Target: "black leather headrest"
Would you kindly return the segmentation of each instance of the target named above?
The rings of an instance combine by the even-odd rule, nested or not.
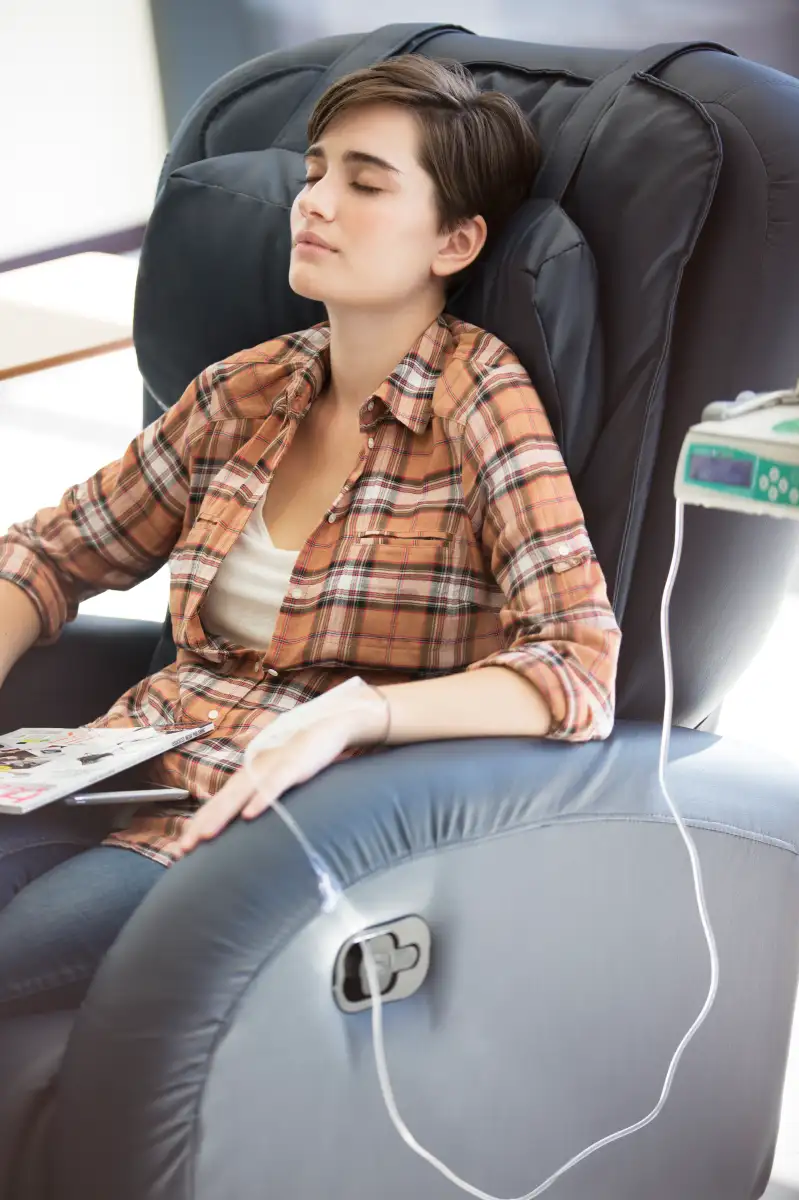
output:
[[[603,408],[603,368],[596,271],[593,256],[581,233],[560,206],[548,200],[530,200],[522,206],[485,259],[478,260],[464,289],[449,299],[448,311],[498,336],[519,358],[537,389],[573,479],[578,480],[601,427]]]
[[[322,306],[297,295],[288,286],[290,246],[289,209],[306,176],[302,157],[293,151],[271,149],[202,160],[171,174],[161,191],[145,233],[136,292],[134,336],[142,379],[164,409],[170,407],[197,375],[210,364],[241,350],[288,332],[308,327],[325,318]]]

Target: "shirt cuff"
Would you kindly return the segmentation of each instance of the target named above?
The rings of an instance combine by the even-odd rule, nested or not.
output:
[[[541,642],[524,648],[499,651],[468,666],[467,671],[493,666],[501,666],[514,670],[528,680],[540,693],[551,713],[551,725],[546,737],[555,740],[582,742],[607,738],[612,731],[614,720],[614,696],[597,680],[587,675],[581,664],[569,662],[559,651],[555,644]]]
[[[54,569],[26,547],[10,539],[0,539],[0,579],[15,584],[28,596],[35,608],[41,622],[41,632],[36,645],[49,645],[57,640],[65,622],[76,615],[77,605],[71,613]]]

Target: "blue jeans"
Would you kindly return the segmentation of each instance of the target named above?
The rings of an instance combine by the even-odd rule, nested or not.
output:
[[[83,999],[98,965],[132,913],[166,868],[131,850],[99,845],[119,814],[113,807],[80,810],[57,804],[21,817],[0,814],[0,1018],[77,1007]]]

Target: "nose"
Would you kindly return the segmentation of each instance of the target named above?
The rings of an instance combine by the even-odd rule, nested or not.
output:
[[[327,172],[325,176],[314,183],[312,187],[307,188],[298,196],[298,207],[304,218],[315,217],[325,221],[331,221],[335,213],[336,201],[336,192],[335,185],[331,178],[331,173]]]

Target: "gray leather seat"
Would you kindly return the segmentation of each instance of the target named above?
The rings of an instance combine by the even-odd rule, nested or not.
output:
[[[635,263],[611,281],[604,265],[635,239],[619,210],[585,181],[644,170],[615,137],[616,160],[584,154],[561,197],[565,210],[585,233],[597,262],[607,367],[603,424],[579,488],[625,631],[618,730],[607,744],[569,747],[502,739],[405,747],[342,764],[292,794],[291,810],[370,926],[418,913],[432,931],[430,973],[414,996],[385,1008],[386,1044],[400,1109],[417,1138],[473,1184],[502,1196],[526,1193],[588,1143],[643,1116],[656,1102],[671,1054],[705,998],[709,969],[686,854],[657,783],[658,713],[663,693],[656,612],[671,548],[672,477],[681,438],[704,404],[747,387],[783,386],[796,376],[795,319],[799,287],[797,82],[712,48],[679,49],[632,76],[623,98],[609,91],[615,114],[661,94],[671,117],[651,126],[655,157],[692,110],[702,124],[700,155],[706,210],[680,260],[669,308],[637,315],[663,329],[659,366],[646,390],[619,367],[634,318]],[[405,1148],[388,1120],[377,1088],[367,1012],[344,1015],[334,1002],[332,982],[338,952],[355,929],[338,915],[321,913],[316,880],[296,842],[276,818],[238,826],[176,867],[149,896],[112,948],[78,1017],[38,1018],[27,1027],[30,1050],[7,1028],[1,1035],[0,1177],[13,1200],[217,1200],[219,1196],[452,1197],[456,1191]],[[698,844],[722,968],[717,1006],[684,1057],[663,1114],[645,1130],[592,1156],[551,1189],[558,1200],[754,1200],[767,1185],[777,1128],[799,953],[799,806],[791,767],[691,728],[675,731],[669,779]],[[791,563],[793,528],[691,510],[673,621],[678,725],[696,726],[710,713],[753,650]],[[27,723],[77,723],[97,713],[146,668],[160,631],[79,620],[57,646],[30,652],[0,694],[0,729]],[[261,58],[220,81],[187,118],[172,147],[168,170],[272,145],[286,119],[357,39],[336,38]],[[480,81],[526,96],[547,150],[590,85],[623,67],[622,53],[499,42],[451,30],[415,34],[417,50],[470,63]],[[68,666],[91,645],[101,647],[96,680]],[[142,361],[156,361],[146,317],[139,312]],[[674,247],[654,242],[647,250],[666,261]],[[42,680],[57,681],[44,706]]]

